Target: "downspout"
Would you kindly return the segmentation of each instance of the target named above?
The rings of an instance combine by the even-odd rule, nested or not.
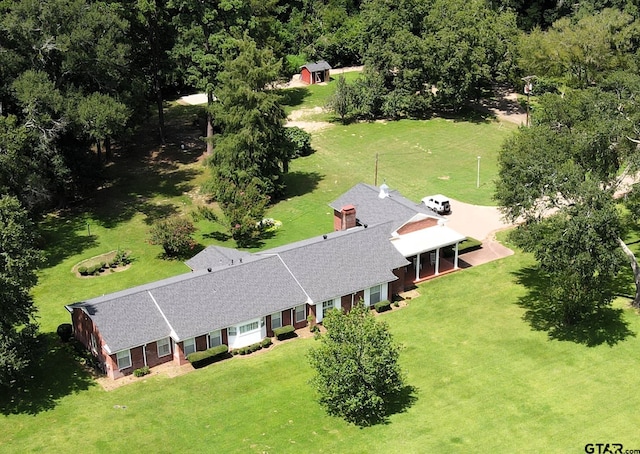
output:
[[[148,344],[144,344],[143,347],[143,354],[144,366],[147,367],[147,363],[146,346]]]

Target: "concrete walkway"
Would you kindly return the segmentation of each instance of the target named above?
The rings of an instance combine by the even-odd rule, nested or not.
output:
[[[450,199],[452,211],[446,218],[448,219],[447,226],[467,236],[482,241],[483,245],[480,249],[462,254],[459,258],[470,265],[475,266],[515,254],[512,250],[501,244],[495,237],[496,232],[515,226],[505,221],[497,207],[473,205]]]

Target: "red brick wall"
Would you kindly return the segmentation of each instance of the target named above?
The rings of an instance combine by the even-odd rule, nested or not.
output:
[[[310,315],[313,317],[313,321],[311,325],[312,326],[316,324],[317,310],[317,306],[315,305],[309,305],[307,308],[308,315]]]
[[[342,216],[339,210],[334,210],[334,231],[338,231],[341,230],[342,224]]]
[[[162,357],[158,357],[157,342],[153,342],[146,345],[147,366],[152,367],[174,360],[171,354]],[[171,346],[171,340],[170,343]]]
[[[437,225],[437,220],[433,218],[428,218],[423,220],[410,223],[403,226],[396,232],[401,235],[432,227]]]
[[[173,360],[176,365],[182,365],[188,363],[188,362],[184,356],[183,342],[176,342],[174,345],[174,349]]]
[[[398,277],[398,280],[394,281],[389,284],[389,301],[392,301],[394,295],[402,292],[405,290],[404,286],[406,270],[406,266],[393,270],[393,274]]]

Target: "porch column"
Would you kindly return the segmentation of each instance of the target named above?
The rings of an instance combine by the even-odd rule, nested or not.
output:
[[[420,277],[420,253],[418,253],[416,257],[417,257],[416,264],[416,276],[415,280],[418,281],[419,281]]]
[[[437,248],[436,251],[436,258],[435,267],[435,271],[434,275],[438,275],[439,274],[439,270],[440,252],[440,248]]]
[[[459,268],[458,264],[459,260],[459,243],[456,243],[455,246],[454,265],[454,269],[458,269]]]

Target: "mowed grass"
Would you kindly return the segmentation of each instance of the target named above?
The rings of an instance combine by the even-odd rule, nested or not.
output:
[[[407,383],[415,388],[414,400],[405,411],[391,415],[387,424],[361,429],[325,414],[316,402],[308,381],[312,374],[305,356],[315,343],[314,339],[294,340],[252,357],[237,357],[173,379],[152,376],[107,393],[97,386],[60,398],[54,408],[36,415],[21,414],[4,417],[0,439],[1,452],[54,452],[64,450],[99,452],[323,452],[327,453],[416,452],[584,452],[585,443],[615,442],[631,448],[640,446],[635,417],[640,401],[633,376],[639,352],[637,336],[631,335],[611,346],[605,343],[590,348],[581,343],[550,341],[545,332],[533,331],[522,318],[524,311],[517,303],[527,290],[516,282],[518,271],[533,264],[529,255],[518,255],[422,284],[419,289],[423,296],[412,300],[407,307],[383,315],[378,319],[387,322],[396,340],[402,344],[401,363],[407,374]],[[640,331],[640,317],[625,308],[623,317],[632,333]]]
[[[455,452],[584,452],[585,443],[619,442],[632,449],[640,447],[634,416],[640,399],[635,392],[634,366],[638,359],[640,318],[619,301],[628,332],[610,345],[605,342],[590,347],[583,343],[550,340],[546,332],[532,330],[519,303],[528,290],[518,282],[534,261],[521,253],[509,258],[421,284],[422,297],[412,300],[408,307],[382,315],[397,340],[404,345],[401,360],[416,399],[402,412],[391,415],[387,424],[361,429],[325,414],[308,383],[311,373],[305,357],[315,340],[295,340],[250,357],[237,357],[177,378],[148,377],[108,393],[84,374],[50,333],[45,365],[34,377],[34,384],[8,405],[6,396],[0,396],[0,452],[51,452],[73,450],[95,452]],[[191,140],[200,133],[190,125],[197,108],[174,106],[170,110],[175,122],[166,150],[159,152],[146,144],[120,160],[121,166],[107,169],[114,178],[84,210],[69,210],[47,220],[43,227],[48,262],[34,291],[44,333],[69,320],[63,305],[187,271],[182,262],[162,260],[160,247],[147,244],[149,224],[165,215],[189,212],[206,175],[198,159],[203,147]],[[314,154],[292,162],[287,198],[269,209],[269,215],[284,222],[274,237],[264,240],[264,248],[332,231],[332,213],[327,204],[359,181],[373,183],[376,152],[379,156],[377,179],[415,200],[437,191],[466,202],[490,204],[495,174],[495,157],[501,143],[516,127],[475,118],[471,121],[439,119],[332,126],[313,135]],[[130,250],[135,261],[129,270],[98,278],[77,279],[70,270],[80,261],[118,248]],[[234,245],[220,234],[220,226],[200,222],[199,243]],[[320,105],[321,95],[306,97],[308,108]],[[477,155],[481,156],[481,185],[476,189]],[[189,149],[179,150],[184,141]]]

